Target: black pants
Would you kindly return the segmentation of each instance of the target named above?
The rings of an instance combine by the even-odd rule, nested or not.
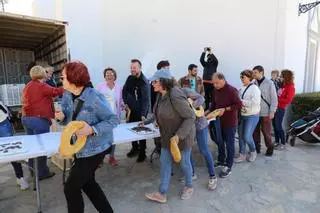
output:
[[[23,177],[23,171],[21,163],[15,162],[11,162],[12,165],[14,169],[15,174],[17,179],[21,179],[19,178]]]
[[[139,140],[141,141],[136,141],[132,142],[132,147],[134,150],[138,150],[138,149],[140,150],[140,154],[145,154],[146,146],[146,140]],[[141,121],[141,116],[140,114],[142,113],[132,111],[130,117],[129,122],[137,122]]]
[[[95,172],[98,167],[106,155],[106,150],[102,153],[98,154],[91,157],[83,158],[79,158],[75,159],[74,165],[71,169],[70,175],[67,180],[64,189],[65,196],[67,201],[68,213],[84,213],[84,204],[82,195],[81,190],[85,193],[99,213],[112,213],[114,212],[104,193],[98,184],[95,179]]]
[[[208,83],[203,83],[205,92],[205,110],[209,109],[210,104],[212,100],[213,86],[212,84]]]
[[[156,137],[158,138],[154,138],[154,142],[157,153],[160,153],[161,151],[161,137]]]

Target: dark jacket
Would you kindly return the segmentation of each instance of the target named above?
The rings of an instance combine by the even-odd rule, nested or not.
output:
[[[57,87],[56,80],[55,82],[54,78],[51,77],[51,78],[46,81],[46,83],[52,87]]]
[[[215,56],[215,55],[211,53],[208,57],[207,61],[205,61],[205,53],[204,51],[201,55],[200,60],[201,63],[204,68],[203,71],[203,80],[210,80],[212,79],[212,75],[217,71],[218,64],[218,60]]]
[[[278,80],[274,80],[272,79],[270,80],[274,83],[276,90],[277,94],[282,85],[280,80],[276,79]]]
[[[158,93],[154,91],[154,88],[151,84],[151,96],[150,94],[151,98],[151,110],[153,110],[155,102],[156,102],[157,96]]]
[[[179,137],[179,145],[180,150],[191,148],[195,138],[195,114],[189,104],[186,96],[182,90],[174,86],[168,93],[163,96],[159,95],[154,109],[154,116],[156,121],[159,126],[161,138],[161,147],[169,149],[170,138],[176,135]]]
[[[239,97],[237,89],[226,83],[224,87],[218,90],[219,89],[214,89],[214,94],[211,107],[212,107],[210,111],[212,111],[216,109],[229,107],[232,109],[229,111],[225,111],[225,113],[221,116],[220,120],[221,122],[221,126],[225,128],[232,128],[237,127],[238,123],[238,112],[242,107],[242,103]]]
[[[148,113],[150,100],[149,98],[150,90],[150,85],[148,79],[141,73],[140,77],[138,78],[134,76],[130,75],[127,79],[123,87],[122,95],[123,97],[124,104],[127,104],[132,112],[132,113],[141,115],[142,116],[146,117]]]

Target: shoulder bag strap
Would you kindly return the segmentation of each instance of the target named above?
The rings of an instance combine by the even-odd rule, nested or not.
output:
[[[249,87],[253,85],[253,83],[250,83],[246,88],[243,93],[241,97],[241,99],[243,99],[245,94],[249,88]]]
[[[80,99],[79,99],[76,107],[75,110],[72,115],[72,121],[75,121],[84,103],[84,101]]]

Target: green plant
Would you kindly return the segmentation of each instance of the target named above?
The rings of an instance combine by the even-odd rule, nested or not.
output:
[[[295,120],[299,119],[304,116],[311,112],[320,107],[320,92],[315,92],[311,93],[305,93],[297,94],[294,99],[292,103],[292,119]]]

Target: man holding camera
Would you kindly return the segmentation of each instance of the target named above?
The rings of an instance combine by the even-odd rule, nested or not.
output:
[[[216,74],[218,63],[218,61],[214,54],[212,52],[210,47],[205,47],[203,53],[201,54],[200,61],[204,69],[203,70],[203,82],[205,94],[205,108],[206,110],[209,109],[209,106],[212,99],[213,90],[212,77],[215,72]]]

